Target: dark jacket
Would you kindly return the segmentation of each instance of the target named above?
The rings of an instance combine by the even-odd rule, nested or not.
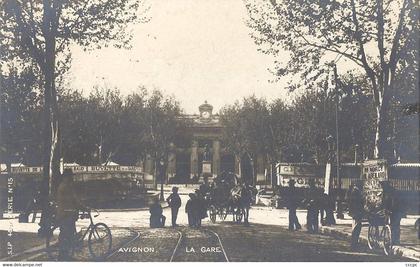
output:
[[[396,190],[389,190],[391,191],[384,192],[383,195],[383,204],[384,208],[391,216],[404,217],[405,215],[405,208],[401,200],[401,199],[395,191]]]
[[[181,199],[179,195],[180,194],[174,193],[172,193],[166,200],[171,208],[179,208],[181,205]]]
[[[360,219],[363,217],[364,209],[364,205],[363,198],[361,190],[357,187],[354,187],[351,191],[349,195],[349,204],[348,202],[349,208],[349,212],[351,216],[355,219]]]
[[[297,195],[297,191],[295,187],[289,187],[286,193],[286,200],[287,208],[292,210],[297,208],[299,204],[299,196]]]
[[[155,217],[153,216],[161,216],[163,212],[161,205],[159,203],[155,203],[150,206],[149,211],[151,215],[151,216]]]
[[[83,208],[76,194],[74,186],[74,182],[69,181],[64,179],[57,188],[57,194],[56,198],[57,206],[57,210],[56,219],[60,221],[66,219],[73,218],[77,221],[79,209]]]
[[[309,210],[317,210],[320,208],[320,204],[322,195],[320,190],[318,188],[314,187],[311,188],[310,187],[305,196],[305,200],[306,208]]]

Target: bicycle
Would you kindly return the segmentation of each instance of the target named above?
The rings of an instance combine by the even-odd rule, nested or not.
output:
[[[89,218],[90,222],[89,226],[79,232],[75,232],[71,245],[70,244],[69,256],[73,257],[76,250],[82,251],[85,238],[87,238],[89,253],[94,260],[100,260],[106,257],[111,252],[112,244],[112,235],[108,226],[103,223],[94,223],[91,212],[90,210],[79,212],[78,216],[82,219]],[[59,225],[52,225],[46,239],[46,250],[49,260],[57,260],[59,252],[58,236],[59,232]],[[96,210],[93,210],[97,213],[93,217],[98,217],[100,213]]]
[[[390,255],[392,252],[392,236],[391,229],[389,221],[389,216],[372,216],[367,220],[369,221],[368,236],[368,245],[371,250],[377,249],[381,248],[381,244],[383,250],[386,255]],[[381,229],[378,227],[382,227]]]

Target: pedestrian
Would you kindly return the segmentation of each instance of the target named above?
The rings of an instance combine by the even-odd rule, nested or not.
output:
[[[56,221],[60,228],[60,231],[58,239],[59,250],[58,259],[60,261],[71,261],[72,259],[69,253],[73,244],[73,240],[76,233],[76,222],[78,219],[80,209],[88,209],[79,202],[79,198],[76,194],[74,183],[74,177],[72,169],[64,169],[63,173],[59,182],[57,189],[56,200],[57,204]]]
[[[172,189],[172,193],[166,200],[168,204],[171,209],[171,213],[172,227],[176,227],[177,226],[176,222],[179,209],[181,205],[181,199],[178,193],[178,187],[173,187]]]
[[[196,198],[195,194],[191,193],[190,192],[189,197],[190,198],[187,202],[185,208],[185,212],[187,213],[188,217],[188,221],[189,227],[193,227],[192,228],[196,227],[196,217],[197,217],[195,213],[196,211]]]
[[[154,199],[152,204],[149,209],[150,214],[150,227],[153,228],[162,228],[165,226],[166,218],[163,214],[163,210],[158,200],[156,199]]]
[[[295,185],[295,181],[291,178],[288,183],[289,184],[286,201],[287,201],[287,207],[289,211],[289,231],[301,230],[301,226],[296,215],[296,208],[297,210],[299,199],[298,201],[298,196]]]
[[[321,196],[319,195],[321,195],[318,189],[316,188],[314,179],[310,179],[309,182],[309,187],[305,200],[307,208],[307,229],[309,233],[317,233],[318,231],[319,225],[319,221],[318,217],[319,215],[319,204]]]
[[[362,226],[362,220],[364,213],[364,208],[362,192],[362,181],[358,179],[351,187],[349,193],[349,213],[352,218],[352,222],[351,245],[352,250],[357,248],[359,242],[359,238]]]
[[[204,197],[199,190],[196,190],[195,193],[196,198],[195,201],[196,204],[194,206],[196,209],[195,213],[196,215],[196,220],[195,218],[196,225],[197,227],[201,227],[201,220],[207,217],[207,209]]]
[[[335,207],[333,198],[332,198],[331,194],[328,194],[324,193],[320,202],[320,206],[321,220],[320,218],[321,225],[326,225],[328,226],[336,224],[336,223],[333,212]]]
[[[400,245],[400,223],[402,218],[405,217],[405,212],[404,205],[402,205],[401,200],[399,196],[393,187],[387,182],[383,182],[382,186],[383,188],[383,202],[386,212],[389,216],[390,220],[391,234],[392,245]]]
[[[252,195],[252,187],[248,185],[244,184],[243,188],[242,189],[240,201],[241,208],[243,209],[244,215],[244,224],[247,226],[249,226],[249,211],[253,200]]]

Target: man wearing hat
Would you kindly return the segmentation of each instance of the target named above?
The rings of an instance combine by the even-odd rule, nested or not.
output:
[[[289,230],[291,231],[300,230],[301,226],[296,215],[296,211],[298,204],[298,198],[295,186],[295,181],[291,178],[288,183],[289,185],[288,193],[287,198],[287,207],[289,211]]]
[[[177,226],[176,222],[179,209],[181,205],[181,199],[178,193],[178,187],[175,187],[175,185],[172,189],[172,194],[165,200],[167,201],[169,206],[171,209],[171,215],[172,223],[172,227],[176,227]]]

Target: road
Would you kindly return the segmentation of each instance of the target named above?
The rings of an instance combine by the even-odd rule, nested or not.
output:
[[[351,251],[348,241],[336,239],[329,236],[318,234],[310,234],[303,230],[296,232],[288,231],[284,222],[286,218],[278,218],[278,212],[274,210],[253,208],[250,215],[250,226],[246,226],[232,222],[231,215],[223,222],[212,223],[206,218],[201,229],[192,229],[187,226],[187,217],[184,210],[186,196],[182,195],[183,206],[180,211],[178,222],[180,226],[173,228],[168,226],[161,229],[152,229],[148,227],[149,211],[102,212],[96,220],[103,222],[110,226],[113,234],[113,252],[107,257],[106,261],[161,261],[165,262],[174,261],[208,261],[212,262],[239,261],[266,261],[270,262],[283,261],[355,261],[359,262],[372,261],[409,261],[409,259],[392,256],[386,256],[379,252],[370,251],[366,246],[357,251]],[[27,259],[34,261],[41,260],[47,260],[45,252],[26,254]],[[84,253],[76,254],[76,259],[82,261],[89,261],[89,256],[86,248]],[[167,207],[164,213],[170,223],[170,211]],[[77,226],[83,226],[84,222],[79,222]]]

